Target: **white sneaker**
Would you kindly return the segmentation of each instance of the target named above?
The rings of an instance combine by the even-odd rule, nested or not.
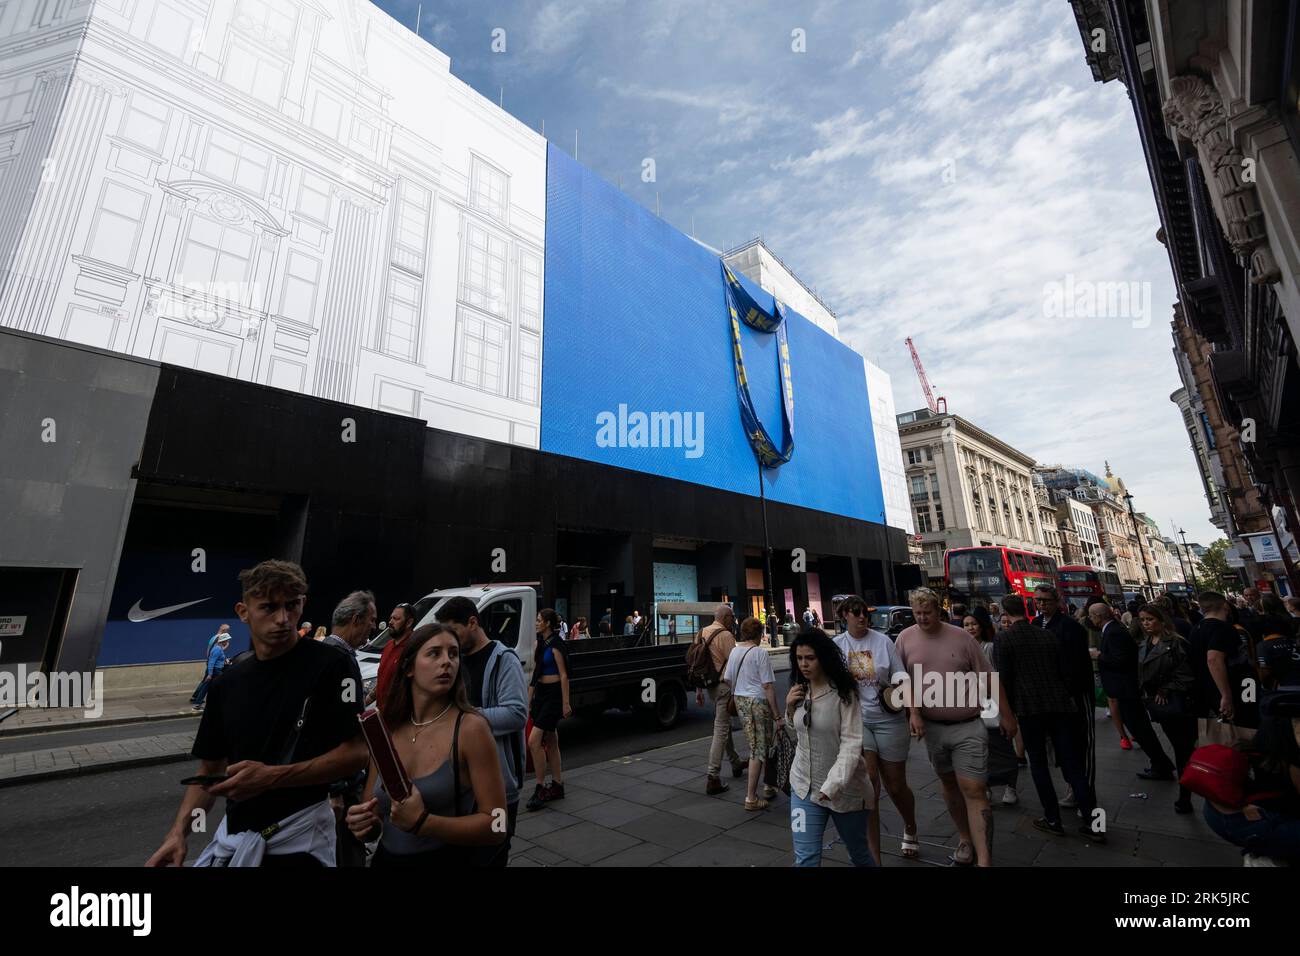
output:
[[[1069,809],[1077,807],[1077,803],[1071,787],[1067,787],[1066,795],[1058,801],[1060,807]]]
[[[1019,801],[1017,792],[1014,787],[1008,786],[1004,789],[1001,803],[1006,806],[1012,806],[1017,805]]]

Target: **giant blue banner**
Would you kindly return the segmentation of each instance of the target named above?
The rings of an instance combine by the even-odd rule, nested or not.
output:
[[[760,471],[741,415],[727,285],[717,255],[657,217],[553,145],[548,150],[541,448],[545,451],[757,496]],[[798,440],[789,462],[763,470],[766,493],[772,500],[880,523],[884,508],[862,357],[810,321],[737,273],[743,292],[769,315],[783,314],[790,382],[798,413]],[[785,418],[779,337],[741,323],[738,328],[753,414],[779,435]]]

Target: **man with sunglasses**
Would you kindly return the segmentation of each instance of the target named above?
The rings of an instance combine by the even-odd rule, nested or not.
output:
[[[882,782],[903,819],[902,855],[909,859],[918,859],[920,850],[915,813],[915,798],[906,781],[906,764],[910,740],[910,730],[906,713],[902,710],[891,713],[880,704],[880,689],[908,679],[903,662],[890,637],[869,627],[869,608],[861,597],[853,595],[839,605],[848,629],[833,640],[845,658],[850,674],[857,680],[863,727],[862,747],[877,806]],[[880,861],[880,826],[878,813],[871,813],[868,822],[868,839],[870,850],[878,865]]]

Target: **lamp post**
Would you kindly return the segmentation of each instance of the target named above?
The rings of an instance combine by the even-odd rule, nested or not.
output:
[[[765,627],[771,622],[775,612],[774,585],[771,561],[771,549],[768,529],[767,512],[762,461],[758,460],[758,472],[764,543],[764,550],[765,600],[767,604]],[[775,628],[771,633],[775,638]]]
[[[1187,557],[1188,567],[1191,574],[1194,592],[1199,594],[1199,585],[1196,578],[1194,568],[1194,561],[1186,541],[1186,535],[1185,530],[1180,528],[1178,533],[1182,539],[1184,549],[1187,553]]]
[[[1133,499],[1132,495],[1126,491],[1123,497],[1126,501],[1129,510],[1134,532],[1142,562],[1149,592],[1154,592],[1149,566],[1147,562],[1145,551],[1142,547],[1141,540],[1132,503]],[[1155,595],[1149,594],[1148,598]]]
[[[1175,548],[1174,546],[1175,553],[1178,558],[1180,565],[1180,570],[1184,577],[1184,583],[1188,582],[1188,570],[1184,562],[1182,552],[1178,549],[1177,542],[1174,542]]]

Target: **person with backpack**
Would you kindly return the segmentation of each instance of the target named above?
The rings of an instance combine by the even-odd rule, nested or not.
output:
[[[1196,744],[1197,730],[1194,700],[1195,679],[1186,642],[1178,632],[1164,607],[1158,604],[1147,604],[1138,611],[1138,619],[1146,639],[1139,650],[1139,683],[1145,705],[1152,721],[1159,724],[1173,747],[1176,772],[1180,780]],[[1180,784],[1179,799],[1174,803],[1175,812],[1186,815],[1193,811],[1188,789]]]
[[[1293,689],[1270,698],[1263,706],[1261,725],[1253,740],[1231,748],[1221,745],[1202,746],[1193,755],[1191,764],[1197,772],[1191,780],[1197,793],[1205,798],[1203,816],[1210,828],[1226,841],[1240,847],[1244,854],[1267,857],[1292,866],[1300,865],[1300,691]]]
[[[819,867],[821,860],[826,824],[832,821],[846,845],[854,867],[872,867],[878,865],[867,839],[868,822],[876,803],[862,746],[863,719],[859,699],[860,680],[853,675],[835,643],[824,632],[808,629],[794,638],[790,651],[792,685],[786,699],[786,716],[796,731],[797,746],[790,770],[791,824],[796,867]],[[854,628],[853,610],[849,612],[850,633]]]
[[[411,793],[403,800],[393,800],[372,758],[363,800],[348,811],[347,826],[359,841],[380,840],[371,867],[418,868],[429,867],[452,871],[483,864],[483,848],[501,845],[507,829],[500,825],[506,811],[502,770],[490,723],[469,704],[466,672],[456,632],[441,624],[427,624],[416,628],[400,656],[395,676],[378,706],[396,752],[411,780]]]
[[[487,847],[480,865],[492,868],[504,868],[508,864],[510,844],[516,829],[520,791],[524,777],[524,732],[528,714],[526,687],[522,665],[516,653],[497,640],[490,639],[480,625],[476,604],[468,597],[458,596],[447,600],[436,611],[436,620],[454,632],[460,645],[461,666],[465,673],[469,702],[487,720],[497,747],[504,787],[507,812],[507,829],[505,842]]]
[[[758,785],[773,741],[774,715],[778,714],[774,689],[775,680],[770,655],[760,645],[765,631],[761,618],[750,616],[740,625],[740,641],[730,654],[722,677],[732,688],[736,710],[741,719],[750,750],[745,807],[746,811],[760,811],[767,808],[769,800],[775,796],[775,789],[767,785],[761,798],[758,794]],[[775,719],[776,727],[784,723],[782,716]]]
[[[714,708],[714,725],[706,773],[706,794],[712,796],[726,792],[730,787],[720,779],[721,763],[724,751],[730,764],[734,778],[738,778],[748,769],[748,762],[741,759],[733,743],[730,709],[733,693],[732,686],[721,679],[722,672],[736,643],[734,638],[735,618],[733,609],[728,604],[721,604],[715,609],[713,622],[700,631],[687,652],[687,684],[697,689],[696,704],[703,707],[706,690]]]

